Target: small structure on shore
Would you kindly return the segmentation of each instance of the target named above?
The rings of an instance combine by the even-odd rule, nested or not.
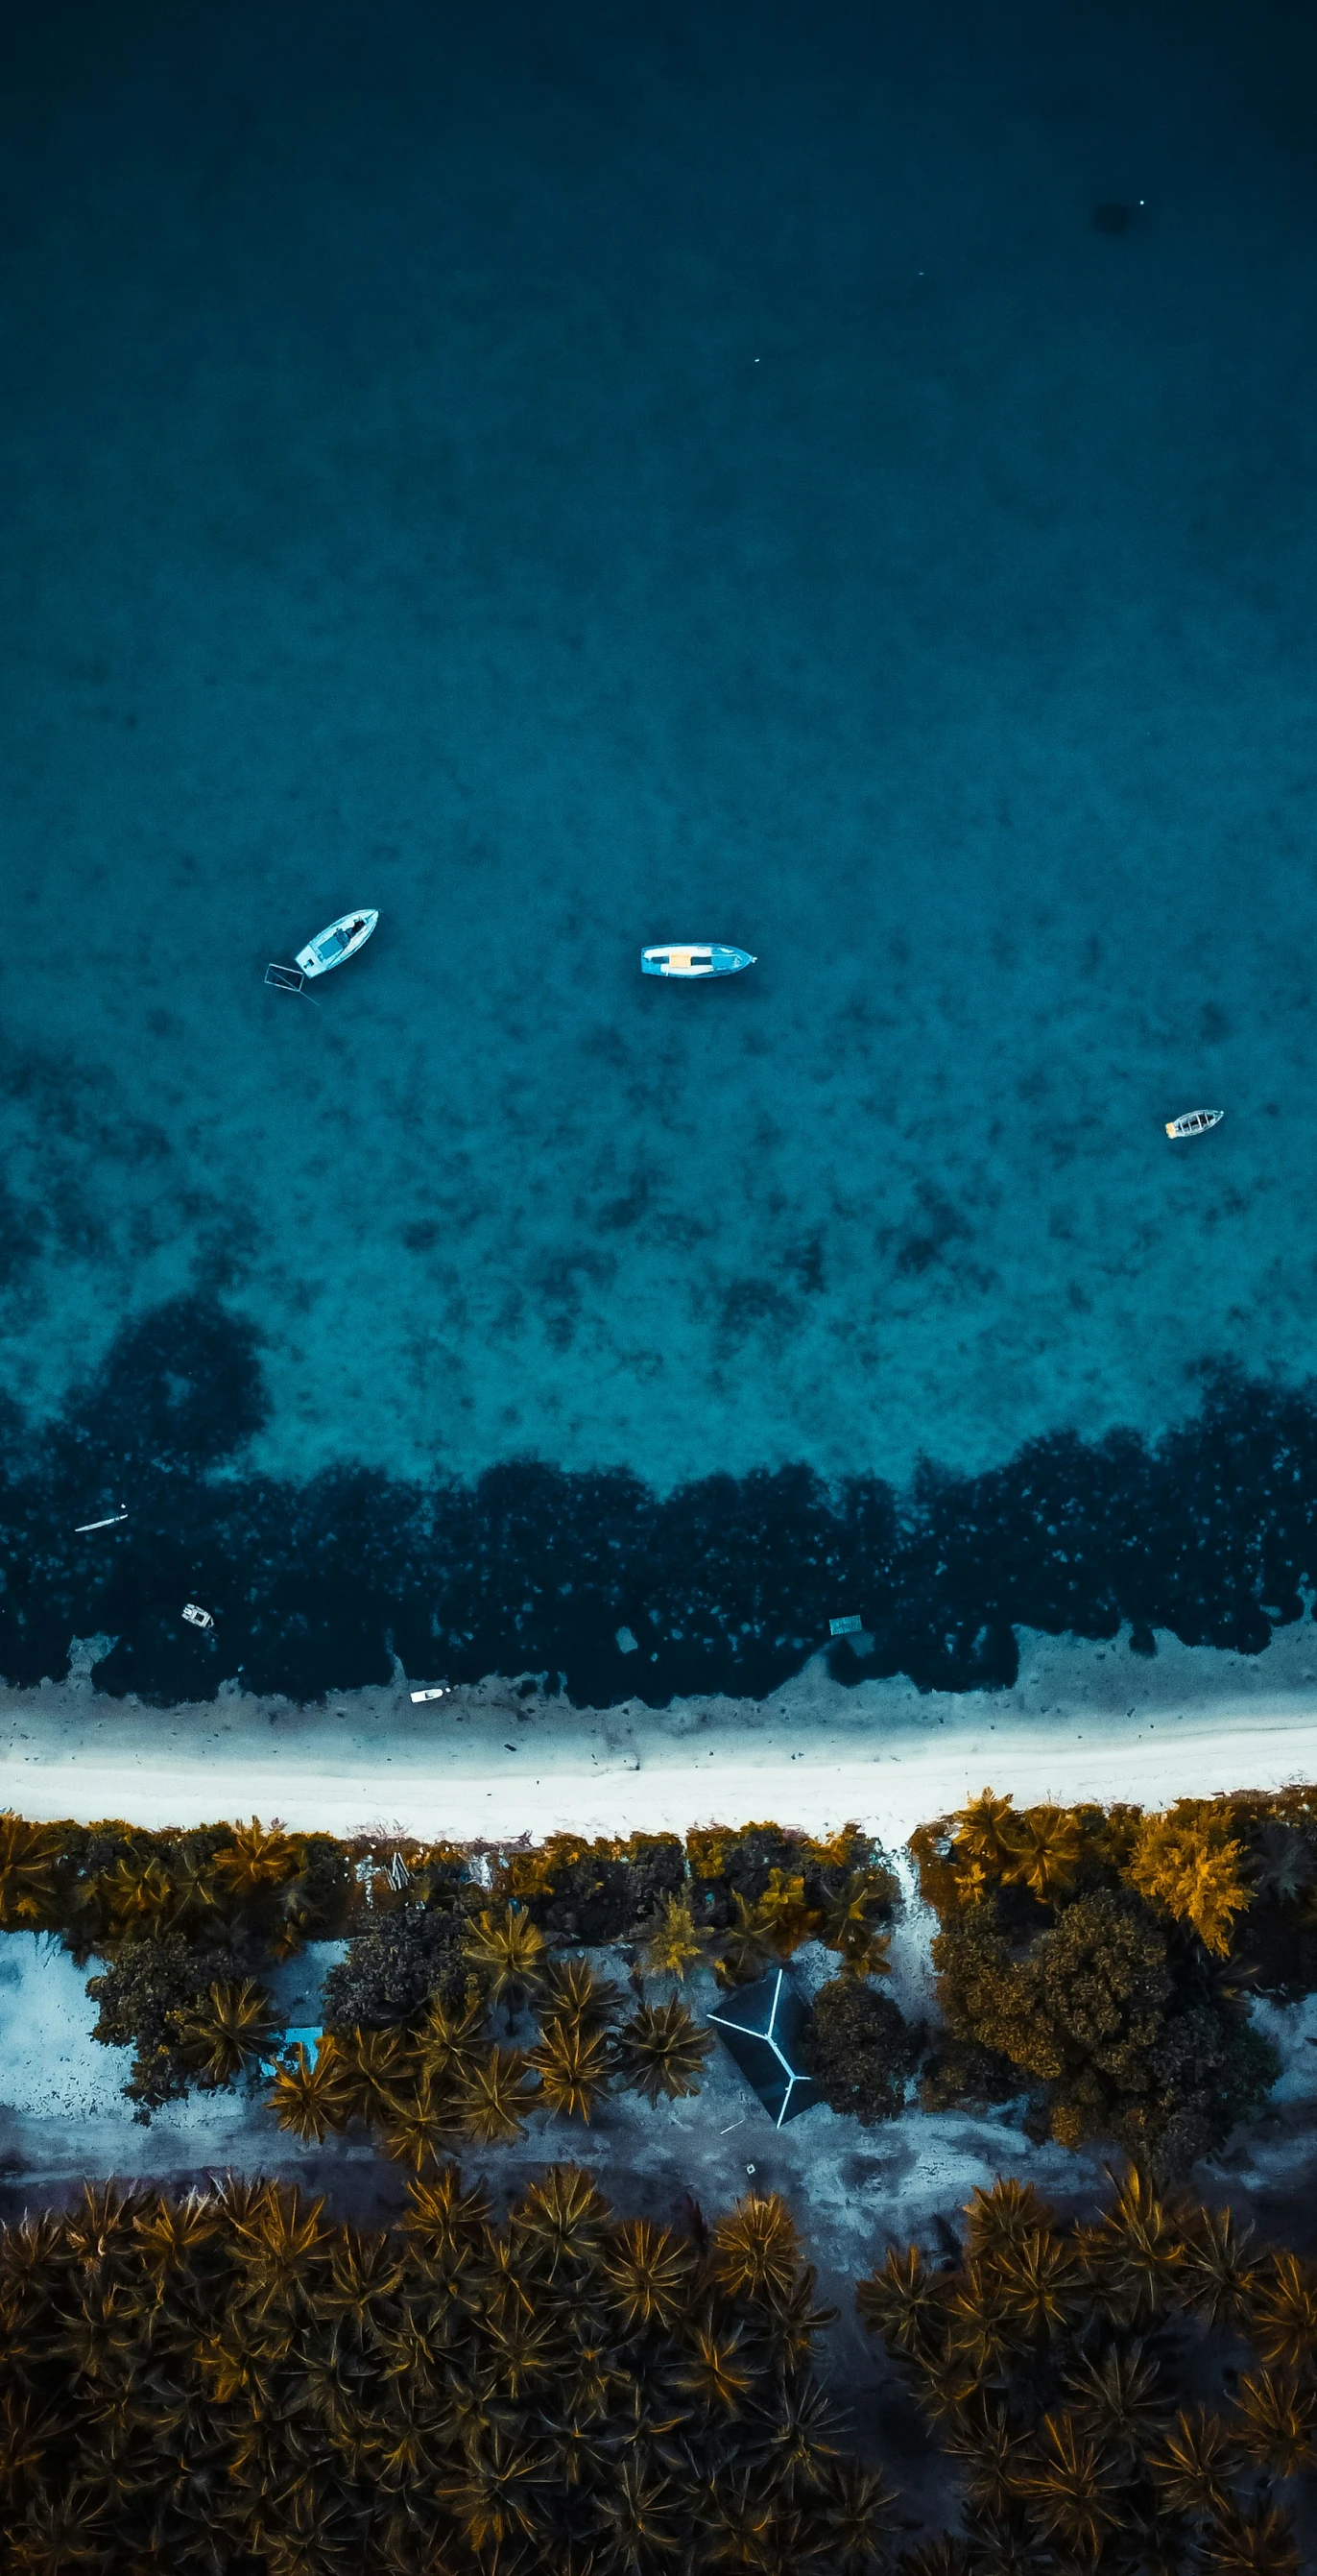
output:
[[[821,2097],[815,2080],[804,2068],[801,2046],[806,2020],[806,2006],[781,1968],[748,1986],[737,1989],[710,2012],[709,2019],[778,2128],[814,2105]]]

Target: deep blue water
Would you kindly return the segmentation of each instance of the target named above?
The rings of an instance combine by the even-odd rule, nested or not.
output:
[[[0,125],[2,1106],[4,1381],[46,1417],[134,1321],[198,1296],[256,1331],[268,1401],[247,1461],[292,1484],[332,1467],[470,1480],[512,1458],[630,1471],[655,1495],[719,1470],[908,1478],[920,1453],[979,1472],[1039,1438],[1164,1430],[1219,1360],[1296,1384],[1312,1369],[1317,1220],[1314,624],[1317,619],[1317,43],[1308,11],[1261,0],[1124,5],[615,0],[76,8],[7,13]],[[310,1004],[270,994],[261,975],[349,902],[382,908],[373,944]],[[761,962],[718,990],[641,981],[640,944],[673,936],[743,942]],[[1228,1111],[1214,1136],[1174,1149],[1161,1121],[1198,1104]]]

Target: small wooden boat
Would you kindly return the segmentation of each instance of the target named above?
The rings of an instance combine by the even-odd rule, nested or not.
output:
[[[1223,1110],[1196,1110],[1166,1122],[1165,1131],[1169,1139],[1178,1139],[1201,1134],[1221,1123],[1225,1114]]]
[[[645,974],[688,979],[701,979],[740,972],[756,962],[755,956],[732,946],[712,944],[701,946],[658,946],[642,949],[642,970]]]
[[[376,909],[346,913],[320,933],[297,954],[296,963],[308,979],[317,977],[342,963],[359,951],[374,931],[380,916]]]

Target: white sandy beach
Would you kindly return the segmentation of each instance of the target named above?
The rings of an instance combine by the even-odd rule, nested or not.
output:
[[[1186,1648],[1163,1636],[1155,1660],[1132,1655],[1125,1636],[1107,1645],[1025,1636],[1018,1684],[1010,1692],[923,1696],[902,1680],[845,1689],[829,1680],[821,1658],[764,1703],[694,1698],[657,1712],[636,1701],[608,1711],[578,1710],[493,1679],[417,1709],[401,1670],[392,1686],[333,1697],[323,1709],[226,1693],[215,1702],[160,1711],[96,1695],[87,1669],[99,1648],[89,1643],[67,1683],[0,1695],[0,1801],[36,1819],[122,1817],[151,1827],[251,1814],[345,1834],[382,1825],[462,1839],[683,1829],[702,1820],[766,1817],[816,1830],[854,1818],[896,1847],[918,1823],[947,1810],[988,1782],[1018,1800],[1131,1798],[1149,1806],[1240,1786],[1268,1788],[1317,1777],[1317,1634],[1305,1619],[1254,1659]]]

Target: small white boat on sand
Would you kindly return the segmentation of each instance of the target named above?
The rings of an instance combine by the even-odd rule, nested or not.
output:
[[[309,980],[341,964],[361,949],[376,927],[380,916],[377,910],[360,910],[343,915],[323,930],[297,954],[296,963]]]
[[[1167,1138],[1178,1139],[1193,1136],[1203,1133],[1221,1123],[1226,1113],[1222,1110],[1194,1110],[1165,1123]]]
[[[688,979],[701,979],[740,972],[757,962],[754,956],[736,947],[713,944],[700,946],[663,945],[642,949],[642,970],[645,974]]]

